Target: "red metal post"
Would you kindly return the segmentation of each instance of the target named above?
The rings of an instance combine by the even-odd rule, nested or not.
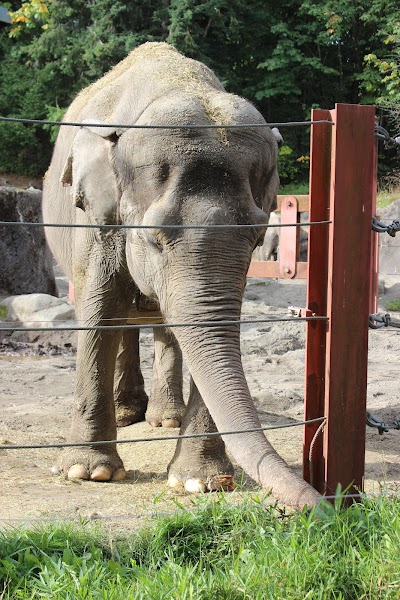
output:
[[[309,222],[329,221],[331,150],[332,125],[326,123],[313,125],[311,129],[310,170],[310,199]],[[308,321],[306,327],[305,409],[305,421],[324,416],[326,331],[327,323],[323,321]],[[309,226],[308,244],[307,308],[318,316],[326,316],[326,304],[328,267],[327,262],[329,225]],[[320,434],[315,438],[320,423],[305,425],[303,449],[303,477],[313,485],[319,492],[324,492],[324,459],[322,449],[323,436]],[[312,110],[312,121],[332,120],[329,110]]]
[[[327,422],[324,432],[323,450],[325,466],[324,491],[329,494],[334,493],[338,484],[350,494],[362,489],[363,484],[365,457],[365,434],[368,340],[368,323],[371,271],[370,267],[371,247],[371,223],[375,169],[375,108],[371,106],[339,105],[330,113],[333,121],[330,217],[331,221],[329,241],[327,311],[329,322],[327,341],[325,381],[325,411]]]

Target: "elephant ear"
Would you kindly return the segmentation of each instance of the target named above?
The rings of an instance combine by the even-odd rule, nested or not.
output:
[[[284,143],[283,137],[282,136],[278,128],[276,127],[275,127],[271,129],[271,130],[278,145],[278,147],[281,147]]]
[[[118,139],[116,128],[106,127],[98,127],[92,126],[86,121],[75,137],[64,167],[61,177],[61,183],[65,186],[72,186],[72,196],[75,206],[85,211],[92,224],[102,225],[119,224],[119,207],[120,193],[114,163],[115,145]]]

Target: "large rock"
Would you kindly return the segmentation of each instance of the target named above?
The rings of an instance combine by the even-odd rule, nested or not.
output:
[[[42,293],[57,295],[57,291],[52,264],[52,258],[46,242],[44,231],[43,227],[5,226],[0,226],[0,254],[1,258],[0,281],[0,294],[7,295]],[[28,190],[19,189],[3,185],[0,189],[0,221],[34,222],[38,223],[42,222],[41,199],[41,191],[36,189]]]
[[[74,304],[66,299],[57,298],[50,295],[37,293],[24,295],[13,296],[3,299],[0,303],[7,308],[7,320],[15,321],[25,327],[55,327],[65,325],[64,321],[72,321],[75,317]],[[74,326],[73,321],[66,326]]]
[[[400,274],[400,232],[398,232],[395,237],[392,237],[386,233],[380,233],[379,236],[380,245],[379,254],[379,272],[383,275],[391,275]],[[387,225],[389,225],[395,220],[400,220],[400,198],[388,206],[377,211],[381,220]]]

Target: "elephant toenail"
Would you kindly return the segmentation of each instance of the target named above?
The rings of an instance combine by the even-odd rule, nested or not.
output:
[[[125,479],[127,474],[125,470],[126,469],[118,469],[114,474],[112,478],[113,481],[121,481]]]
[[[170,475],[168,478],[168,486],[174,488],[182,488],[183,486],[183,482],[173,475]]]
[[[166,419],[162,420],[162,427],[167,428],[178,428],[181,426],[181,422],[180,421],[176,419],[170,418],[171,419]]]
[[[186,490],[187,491],[191,493],[203,493],[207,491],[207,487],[204,481],[199,479],[198,479],[193,478],[186,481],[184,486]]]
[[[84,466],[79,464],[76,464],[71,466],[68,472],[67,478],[70,479],[76,479],[89,480],[90,476],[88,472]]]
[[[94,471],[92,472],[91,477],[90,477],[92,481],[108,481],[111,479],[112,475],[112,471],[110,467],[106,465],[101,465],[97,467],[96,467]]]

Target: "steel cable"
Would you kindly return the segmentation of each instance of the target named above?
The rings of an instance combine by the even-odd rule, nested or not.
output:
[[[326,124],[333,125],[334,123],[328,120],[283,122],[267,123],[222,124],[207,124],[199,125],[195,124],[183,125],[157,125],[119,124],[87,122],[70,122],[46,120],[21,118],[15,117],[6,117],[0,116],[0,121],[5,122],[14,123],[33,124],[59,126],[86,127],[95,127],[121,129],[170,129],[174,130],[185,129],[238,129],[253,128],[306,126],[322,124]]]
[[[294,322],[318,320],[328,320],[327,316],[311,316],[309,317],[292,317],[276,319],[235,320],[229,321],[208,321],[200,322],[178,323],[137,324],[131,325],[105,325],[89,326],[33,327],[15,327],[11,325],[10,327],[0,327],[0,331],[6,332],[9,331],[23,332],[48,331],[92,331],[96,330],[100,331],[129,330],[145,328],[157,328],[198,327],[212,327],[249,324],[257,324],[275,322]]]
[[[37,449],[55,449],[77,447],[94,447],[108,445],[147,442],[177,440],[199,438],[218,437],[228,435],[235,435],[243,433],[249,433],[282,429],[294,427],[316,423],[325,420],[325,416],[320,418],[304,421],[279,425],[232,431],[189,434],[173,436],[165,436],[145,438],[139,438],[123,440],[111,440],[69,443],[37,444],[30,444],[26,445],[22,444],[17,445],[11,444],[0,444],[0,450],[14,450]]]
[[[270,224],[266,223],[250,224],[221,224],[207,225],[203,224],[183,225],[137,225],[115,224],[71,224],[47,223],[16,221],[0,221],[0,226],[21,226],[36,227],[59,228],[76,228],[99,229],[142,229],[179,230],[184,229],[192,230],[196,229],[203,230],[246,229],[259,228],[271,228],[298,227],[329,224],[333,221],[321,221],[302,223],[298,223]]]

